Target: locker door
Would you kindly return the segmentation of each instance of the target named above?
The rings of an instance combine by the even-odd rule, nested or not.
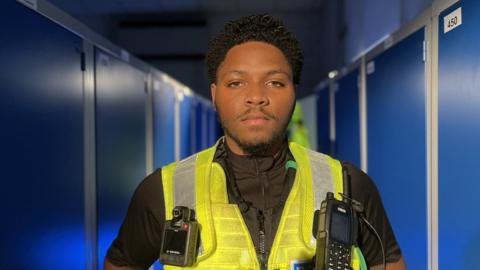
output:
[[[218,120],[217,119],[217,115],[212,106],[207,109],[208,127],[208,136],[207,134],[208,140],[208,147],[209,147],[213,146],[220,137],[221,136],[221,128]]]
[[[223,130],[220,122],[218,116],[217,112],[212,108],[213,117],[214,123],[213,121],[214,127],[214,142],[212,143],[216,143],[220,137],[224,136]]]
[[[83,148],[83,99],[81,57],[82,42],[80,38],[37,13],[14,1],[2,1],[0,22],[3,26],[0,30],[1,39],[0,48],[0,140],[1,158],[0,167],[2,187],[0,191],[0,201],[2,217],[0,224],[0,269],[84,269],[86,258],[84,239]]]
[[[153,93],[154,111],[154,168],[159,168],[170,163],[175,161],[175,90],[169,85],[158,80],[155,84],[156,86]]]
[[[184,159],[192,154],[192,112],[191,114],[192,108],[192,96],[184,95],[183,99],[180,103],[180,159]]]
[[[318,139],[317,144],[318,151],[326,154],[330,154],[332,153],[330,137],[330,124],[329,89],[328,85],[321,89],[316,93],[317,97],[317,135]]]
[[[211,107],[205,104],[203,104],[202,115],[202,124],[203,122],[202,132],[203,136],[202,141],[202,148],[205,149],[209,147],[210,146],[209,137],[209,117],[210,109]]]
[[[135,189],[146,173],[146,133],[145,116],[146,94],[145,90],[144,73],[122,61],[97,48],[95,58],[96,72],[95,76],[96,86],[96,136],[97,158],[97,189],[98,251],[99,267],[103,266],[103,259],[110,244],[117,234],[127,210],[128,205]]]
[[[198,101],[197,102],[195,108],[195,152],[199,152],[199,151],[203,150],[203,145],[204,137],[206,133],[204,131],[206,124],[205,122],[204,124],[204,120],[206,120],[204,116],[204,106],[202,102]]]
[[[359,93],[358,82],[359,70],[355,69],[338,80],[335,85],[335,112],[336,134],[336,149],[335,154],[338,159],[350,162],[360,168],[360,132],[359,109]]]
[[[426,148],[425,65],[423,61],[423,53],[424,29],[422,28],[378,56],[367,62],[367,77],[367,108],[368,172],[377,184],[391,223],[409,268],[414,269],[427,269],[427,245]]]
[[[480,19],[478,15],[480,11],[480,1],[465,0],[443,11],[439,17],[439,82],[438,148],[439,182],[438,198],[439,212],[439,269],[478,269],[478,262],[480,234],[480,217],[477,213],[480,200],[478,193],[480,189],[480,173],[478,169],[480,158],[480,127],[479,123],[480,115],[480,72],[479,68],[480,60],[479,48],[480,34]],[[457,14],[456,22],[458,27],[448,32],[444,32],[444,19],[452,18]],[[461,24],[458,16],[461,12]]]
[[[195,125],[194,123],[195,131],[194,136],[195,136],[194,140],[195,144],[195,151],[193,152],[198,152],[208,147],[207,142],[207,134],[208,134],[207,130],[208,126],[207,113],[209,106],[201,101],[197,101],[194,110],[194,117]]]

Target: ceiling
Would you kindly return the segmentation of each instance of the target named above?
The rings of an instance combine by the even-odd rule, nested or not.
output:
[[[339,57],[342,52],[337,41],[337,6],[340,0],[74,0],[46,0],[65,12],[71,15],[90,28],[143,60],[183,82],[202,96],[210,97],[209,84],[205,77],[203,60],[209,38],[221,29],[226,21],[245,15],[265,12],[282,19],[289,29],[295,33],[301,44],[305,57],[304,68],[302,74],[302,82],[298,89],[297,96],[301,97],[310,94],[321,79],[343,58]]]
[[[50,0],[50,2],[71,14],[81,15],[84,14],[114,14],[137,13],[179,12],[204,12],[208,13],[213,12],[251,12],[255,11],[259,12],[264,11],[277,12],[309,10],[319,8],[325,0],[294,0],[287,1],[283,0],[78,0],[74,1],[68,0]]]

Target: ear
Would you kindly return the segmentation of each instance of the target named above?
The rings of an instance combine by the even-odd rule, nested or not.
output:
[[[216,111],[217,110],[215,105],[216,103],[215,104],[216,88],[217,88],[215,83],[211,83],[210,86],[211,94],[211,98],[214,110]]]

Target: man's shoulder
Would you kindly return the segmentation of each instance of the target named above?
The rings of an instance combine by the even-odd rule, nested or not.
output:
[[[342,161],[342,165],[347,171],[351,178],[351,186],[352,196],[356,199],[360,201],[365,201],[370,200],[374,197],[380,197],[375,183],[370,176],[355,165],[347,161]]]
[[[369,175],[362,170],[354,164],[348,161],[341,161],[342,167],[344,167],[350,175],[352,178],[366,180],[372,181]]]
[[[349,161],[342,160],[341,163],[343,167],[347,169],[350,174],[354,174],[355,176],[362,177],[369,177],[367,174],[354,164]]]
[[[162,175],[162,167],[160,168],[158,168],[154,171],[145,177],[142,183],[147,182],[155,182],[160,180],[161,183]]]
[[[150,205],[152,200],[156,202],[159,197],[163,198],[162,170],[160,167],[150,174],[146,176],[136,189],[133,198],[133,200],[138,202],[144,204]]]

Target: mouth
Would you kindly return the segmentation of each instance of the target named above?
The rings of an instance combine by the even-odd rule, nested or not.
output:
[[[266,124],[270,119],[269,117],[263,114],[259,114],[255,113],[256,114],[249,114],[241,118],[241,123],[242,122],[249,126],[260,126]]]

